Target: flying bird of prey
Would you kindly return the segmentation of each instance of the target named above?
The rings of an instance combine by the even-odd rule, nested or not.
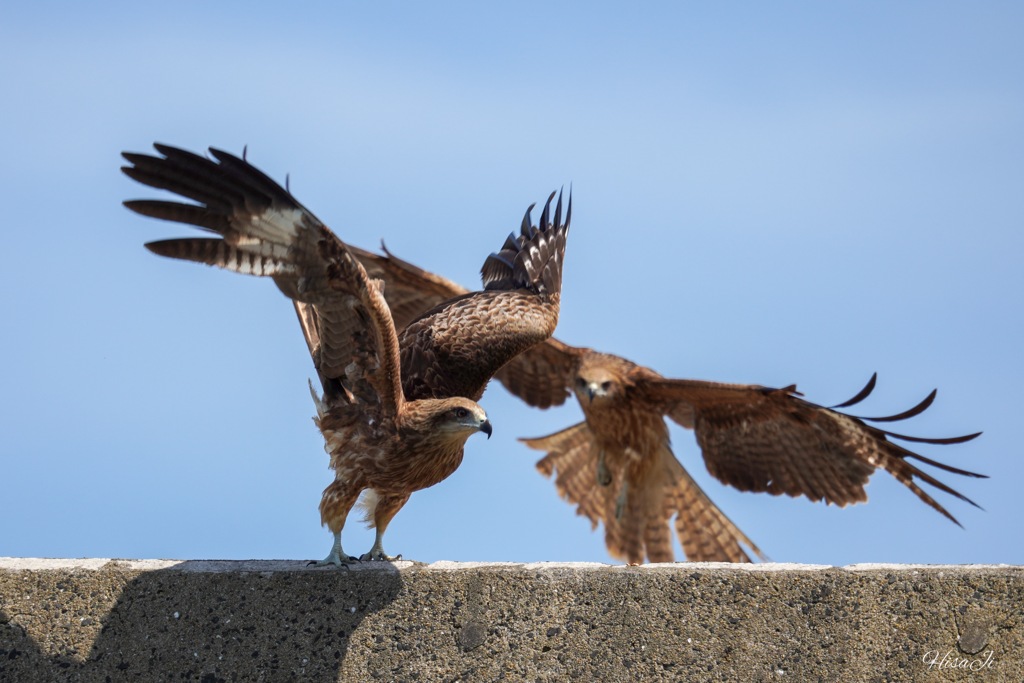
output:
[[[124,172],[138,182],[181,195],[195,203],[155,200],[126,201],[126,207],[143,215],[192,225],[219,235],[214,238],[184,238],[151,242],[145,246],[159,255],[207,264],[245,274],[270,277],[294,303],[323,389],[322,397],[312,392],[317,408],[316,422],[324,437],[335,479],[324,491],[320,507],[321,519],[335,537],[326,562],[343,565],[355,560],[342,549],[341,534],[347,515],[365,489],[366,520],[377,530],[374,545],[361,559],[389,559],[382,546],[387,525],[413,492],[434,485],[452,474],[462,461],[465,441],[477,431],[491,435],[491,423],[477,402],[492,375],[516,354],[549,337],[557,324],[565,240],[571,217],[571,197],[563,224],[561,195],[551,218],[552,192],[537,227],[532,225],[528,208],[519,235],[511,234],[500,250],[486,258],[481,272],[485,290],[437,301],[411,324],[397,327],[382,292],[385,284],[368,274],[347,246],[286,190],[243,159],[211,147],[211,159],[163,144],[154,144],[159,156],[124,152]]]
[[[558,491],[596,526],[603,523],[609,554],[632,563],[672,561],[671,521],[688,560],[750,562],[744,546],[764,559],[760,549],[712,502],[682,466],[671,450],[666,418],[694,431],[709,472],[720,481],[743,491],[799,496],[840,506],[866,500],[865,484],[876,469],[885,469],[916,494],[918,498],[957,524],[957,520],[917,484],[919,480],[974,505],[970,500],[911,463],[912,459],[961,476],[984,476],[942,464],[904,448],[892,440],[937,444],[963,443],[979,435],[945,438],[921,438],[897,434],[876,425],[910,418],[923,412],[935,400],[935,390],[916,407],[893,416],[870,418],[852,416],[839,411],[859,403],[874,390],[875,377],[853,398],[830,409],[804,400],[794,386],[779,388],[667,378],[623,358],[565,344],[552,338],[516,357],[495,375],[509,391],[532,406],[543,408],[559,405],[575,393],[586,420],[547,437],[522,439],[528,446],[547,453],[536,465],[543,474],[554,477]],[[370,273],[386,282],[385,294],[397,320],[416,315],[418,310],[465,291],[459,285],[395,257],[386,250],[383,256],[359,250],[357,255]]]

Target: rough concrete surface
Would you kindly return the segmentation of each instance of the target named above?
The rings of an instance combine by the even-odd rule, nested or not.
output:
[[[629,567],[588,564],[381,563],[343,571],[281,561],[153,561],[0,559],[0,680],[5,681],[410,681],[623,681],[646,680],[739,681],[955,681],[1024,680],[1024,568],[1004,566],[900,566],[858,565],[842,568],[790,565],[665,564]]]

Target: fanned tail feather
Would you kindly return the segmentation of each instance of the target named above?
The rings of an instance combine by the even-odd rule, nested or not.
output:
[[[647,477],[639,482],[624,483],[621,472],[613,474],[613,485],[601,486],[597,480],[597,446],[587,424],[583,422],[546,437],[520,440],[530,447],[548,452],[537,464],[537,469],[547,477],[554,476],[556,488],[561,497],[576,507],[576,514],[589,518],[593,530],[600,522],[604,527],[606,548],[611,556],[630,563],[675,561],[671,539],[672,517],[687,560],[696,561],[751,562],[743,547],[748,547],[762,559],[766,559],[758,547],[723,514],[688,475],[667,446],[658,455],[658,466],[649,469]],[[623,485],[633,488],[627,488],[621,513],[617,510]]]
[[[530,439],[519,439],[528,446],[548,453],[536,465],[539,472],[548,477],[555,476],[555,485],[560,497],[577,506],[577,514],[589,518],[593,530],[604,519],[604,512],[610,500],[610,488],[595,486],[597,472],[594,441],[585,421],[548,436]]]
[[[692,561],[707,561],[752,562],[750,557],[743,548],[748,548],[763,561],[769,559],[710,499],[678,461],[667,445],[661,452],[662,465],[669,470],[668,514],[675,513],[675,529],[686,558]]]

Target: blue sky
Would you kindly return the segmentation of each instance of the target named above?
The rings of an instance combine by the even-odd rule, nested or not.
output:
[[[305,382],[313,371],[289,302],[268,282],[155,257],[141,247],[148,240],[189,234],[186,228],[133,216],[120,201],[155,195],[120,174],[120,150],[147,151],[154,139],[199,151],[211,145],[240,153],[281,182],[348,242],[372,249],[383,239],[396,254],[469,286],[529,204],[572,182],[575,214],[567,252],[559,339],[625,356],[669,376],[799,387],[809,399],[829,405],[847,399],[877,370],[880,384],[861,412],[881,415],[910,407],[937,385],[938,401],[903,431],[936,437],[985,430],[969,445],[921,448],[926,456],[992,475],[987,481],[940,476],[986,510],[936,494],[966,529],[947,522],[883,472],[872,478],[869,503],[844,509],[728,490],[707,475],[691,434],[673,426],[675,452],[718,505],[774,560],[842,565],[855,562],[1024,563],[1019,495],[1024,201],[1024,12],[1018,3],[669,3],[630,8],[608,3],[447,4],[443,7],[384,3],[104,5],[42,3],[6,8],[0,26],[0,86],[3,90],[0,169],[8,263],[0,274],[3,493],[0,556],[319,559],[331,543],[317,516],[320,493],[331,478]],[[580,421],[575,404],[545,412],[529,409],[495,386],[481,400],[494,422],[494,439],[472,438],[458,473],[414,497],[389,528],[387,549],[417,560],[609,561],[602,540],[533,468],[538,456],[515,437],[544,435]],[[352,519],[344,535],[350,552],[368,550],[373,535]]]

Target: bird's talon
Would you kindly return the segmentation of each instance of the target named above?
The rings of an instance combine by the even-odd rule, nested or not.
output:
[[[336,562],[332,560],[325,559],[320,561],[314,560],[309,561],[306,566],[316,566],[329,567],[333,566],[339,569],[349,570],[351,566],[348,566],[354,562],[358,562],[358,559],[350,556],[345,560]]]
[[[318,561],[314,560],[307,563],[307,566],[314,565],[333,565],[348,568],[348,565],[359,561],[359,558],[354,557],[345,553],[341,547],[340,538],[340,534],[335,537],[335,543],[332,547],[330,553],[322,560]]]
[[[390,556],[381,551],[372,551],[366,553],[360,557],[360,561],[378,561],[393,562],[401,559],[403,555]]]

